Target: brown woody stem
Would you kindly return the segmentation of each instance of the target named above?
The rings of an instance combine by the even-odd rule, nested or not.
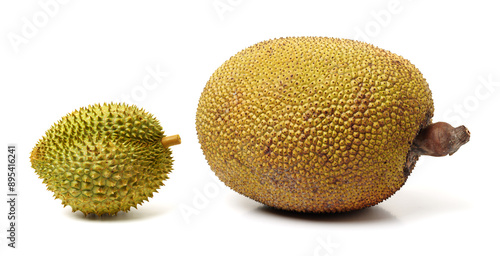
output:
[[[170,136],[167,136],[162,138],[161,142],[164,147],[167,148],[171,146],[172,146],[176,145],[181,144],[181,139],[179,135],[174,135]]]
[[[470,131],[464,126],[460,126],[456,128],[452,127],[450,124],[443,122],[438,122],[429,125],[420,131],[413,143],[411,150],[414,153],[419,155],[442,156],[451,155],[455,153],[460,147],[468,142],[470,138]]]

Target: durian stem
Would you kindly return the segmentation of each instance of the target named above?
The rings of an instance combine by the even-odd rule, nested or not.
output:
[[[464,125],[454,128],[450,124],[443,122],[438,122],[429,125],[420,131],[420,132],[415,139],[412,146],[411,151],[419,155],[440,156],[452,155],[463,145],[469,141],[470,137],[470,132]]]
[[[174,135],[170,136],[167,136],[162,138],[161,142],[164,147],[167,148],[171,146],[172,146],[176,145],[181,144],[181,139],[179,135]]]

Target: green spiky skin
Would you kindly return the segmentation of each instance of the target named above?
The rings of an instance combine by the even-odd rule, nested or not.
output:
[[[168,177],[172,169],[173,160],[170,149],[163,147],[160,140],[165,136],[158,121],[150,114],[132,105],[110,103],[112,104],[94,105],[73,112],[67,115],[51,127],[33,149],[30,157],[33,168],[46,185],[48,190],[54,192],[54,197],[62,200],[64,206],[71,205],[73,212],[80,211],[86,214],[95,214],[99,216],[105,214],[114,215],[120,211],[128,211],[131,207],[135,207],[152,196]]]

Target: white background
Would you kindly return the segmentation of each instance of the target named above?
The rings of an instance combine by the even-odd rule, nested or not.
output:
[[[0,165],[0,255],[195,255],[365,255],[370,252],[379,255],[499,255],[499,190],[500,171],[498,165],[500,88],[499,5],[493,1],[266,1],[224,0],[188,1],[1,1],[0,6],[0,84],[1,88]],[[471,141],[451,157],[421,159],[404,187],[388,200],[374,207],[347,214],[316,215],[284,213],[267,208],[234,192],[219,182],[208,166],[198,144],[195,127],[197,102],[206,82],[214,70],[233,54],[259,41],[278,37],[303,35],[338,37],[364,40],[403,56],[417,66],[430,84],[435,104],[435,121],[447,121],[456,126],[464,123],[472,133]],[[80,107],[110,101],[121,101],[138,105],[157,117],[168,134],[181,134],[183,144],[173,147],[174,169],[170,178],[154,197],[136,209],[110,217],[83,217],[82,212],[74,213],[52,197],[30,166],[28,153],[51,125],[69,112]],[[7,143],[18,145],[18,249],[7,248],[7,181]]]

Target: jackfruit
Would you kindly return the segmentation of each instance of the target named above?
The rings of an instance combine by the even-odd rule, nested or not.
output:
[[[179,135],[165,137],[162,128],[157,119],[147,112],[132,105],[110,103],[92,105],[75,111],[65,116],[50,128],[32,150],[30,158],[32,166],[56,199],[61,199],[64,206],[70,205],[73,212],[80,211],[86,214],[94,214],[100,216],[104,214],[114,215],[120,211],[128,212],[131,207],[135,207],[152,196],[168,177],[173,167],[173,160],[169,146],[181,143]]]
[[[237,192],[266,205],[280,209],[304,212],[341,212],[359,209],[375,205],[391,196],[403,186],[421,154],[433,154],[433,148],[421,146],[440,142],[435,133],[443,133],[441,128],[429,129],[434,110],[432,96],[427,82],[417,68],[402,57],[369,44],[353,40],[322,37],[287,37],[260,42],[237,53],[216,70],[207,82],[199,100],[196,116],[196,126],[199,143],[209,165],[221,181]],[[442,147],[447,149],[439,154],[444,155],[453,153],[469,139],[469,131],[463,126],[455,129],[450,126],[446,133],[455,139]],[[421,135],[419,143],[415,143],[417,136],[423,130],[432,131],[427,135]]]

